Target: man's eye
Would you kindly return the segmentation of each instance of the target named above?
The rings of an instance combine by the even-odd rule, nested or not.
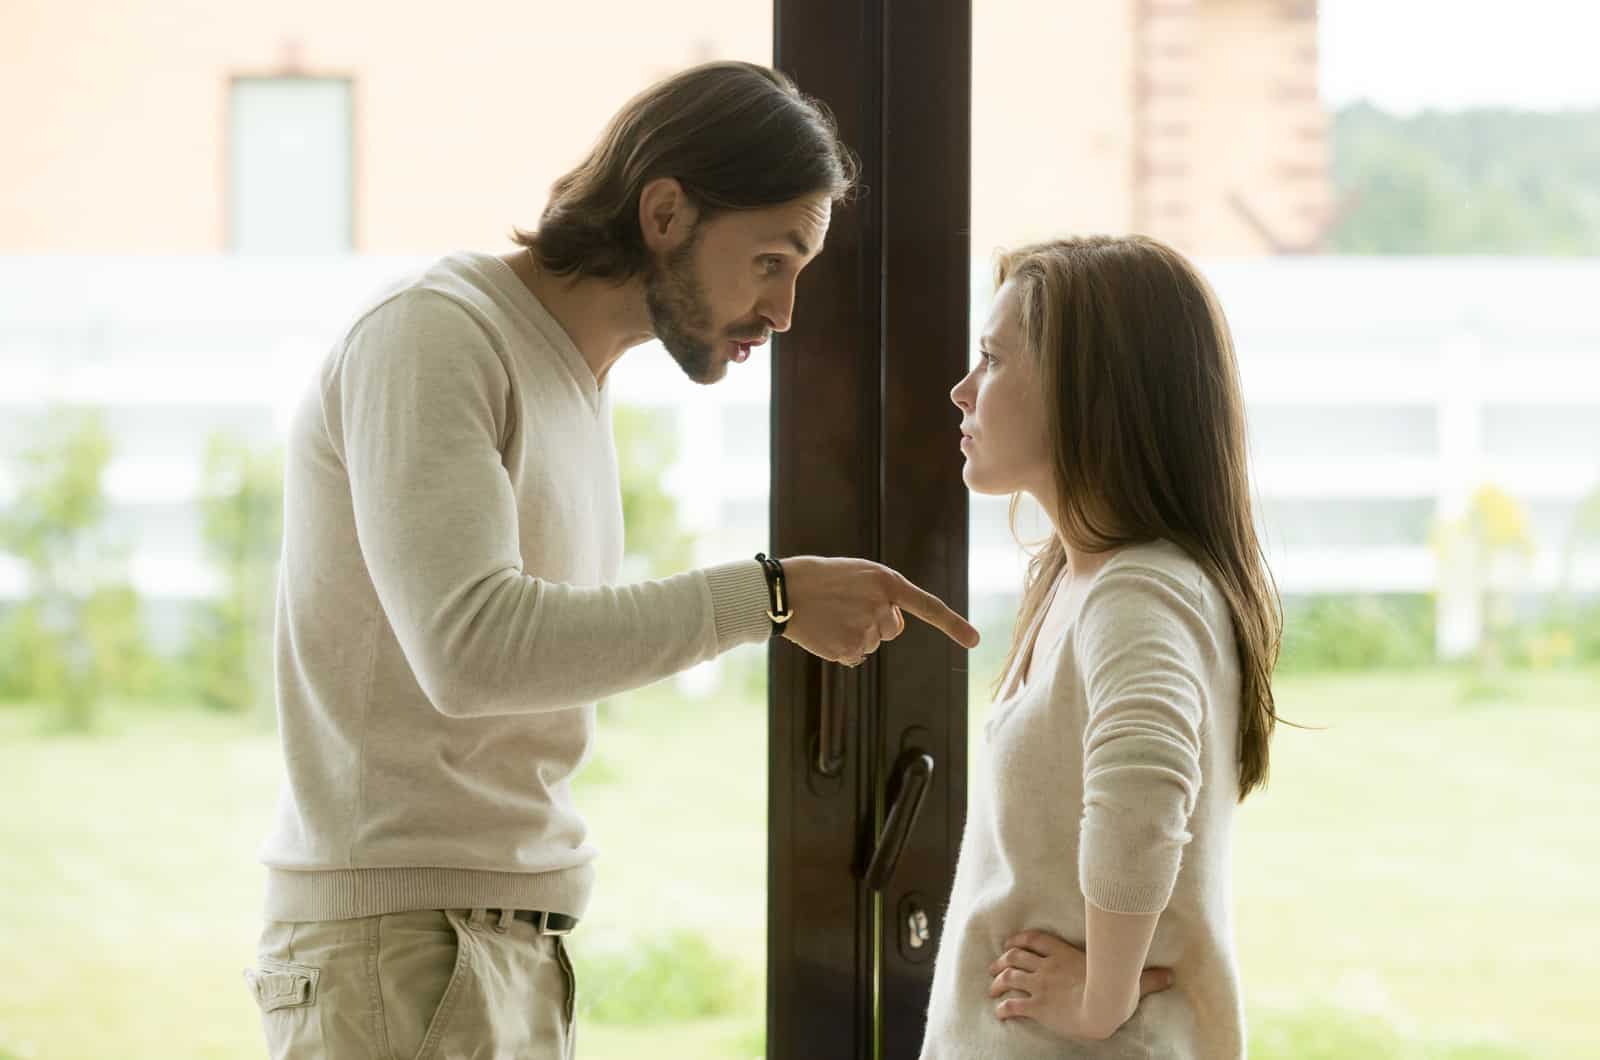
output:
[[[761,264],[765,272],[769,274],[778,272],[782,268],[783,260],[780,256],[766,256],[761,259]]]

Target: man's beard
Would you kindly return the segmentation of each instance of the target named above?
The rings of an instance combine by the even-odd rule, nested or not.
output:
[[[697,228],[683,244],[669,255],[664,264],[653,264],[645,280],[645,298],[655,335],[692,381],[704,384],[715,382],[722,377],[715,362],[713,343],[701,337],[711,331],[711,314],[693,266],[693,253],[698,241]]]

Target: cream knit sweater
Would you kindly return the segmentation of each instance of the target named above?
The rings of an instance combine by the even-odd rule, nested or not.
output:
[[[1181,550],[1167,542],[1124,548],[1099,570],[1057,645],[1039,645],[1030,683],[995,703],[987,724],[982,776],[971,794],[967,824],[936,966],[923,1060],[1060,1060],[1067,1057],[1232,1060],[1245,1052],[1240,986],[1234,956],[1230,865],[1233,819],[1238,795],[1237,734],[1240,694],[1239,672],[1228,608],[1210,579]],[[1147,964],[1174,969],[1175,986],[1145,999],[1123,1029],[1105,1042],[1069,1042],[1024,1019],[1002,1023],[994,1015],[987,969],[1010,936],[1025,929],[1049,930],[1082,949],[1086,934],[1085,900],[1111,912],[1161,914]]]
[[[276,622],[277,703],[288,779],[261,858],[269,868],[267,916],[279,920],[339,919],[419,908],[498,907],[583,914],[595,857],[569,786],[595,735],[594,700],[647,684],[769,633],[765,579],[754,559],[641,584],[613,585],[623,551],[623,525],[609,399],[573,343],[503,261],[485,254],[448,256],[364,313],[331,352],[293,419],[287,453],[284,542]]]

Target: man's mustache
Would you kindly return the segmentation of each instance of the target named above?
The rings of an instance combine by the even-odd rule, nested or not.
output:
[[[764,343],[770,339],[770,329],[754,325],[753,329],[742,331],[730,328],[729,337],[732,341],[741,342],[746,342],[758,345]]]

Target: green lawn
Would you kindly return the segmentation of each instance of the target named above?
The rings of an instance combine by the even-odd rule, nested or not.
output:
[[[1326,731],[1279,730],[1269,791],[1242,809],[1235,880],[1241,963],[1253,1009],[1263,1012],[1329,1005],[1427,1039],[1487,1039],[1523,1050],[1460,1056],[1600,1057],[1600,900],[1593,874],[1600,869],[1600,767],[1600,673],[1591,671],[1519,677],[1509,697],[1460,707],[1460,678],[1434,675],[1283,681],[1280,709],[1288,718]]]
[[[1279,699],[1287,716],[1326,731],[1281,730],[1271,788],[1242,810],[1236,873],[1239,942],[1256,1058],[1486,1060],[1600,1056],[1600,826],[1600,672],[1514,677],[1510,696],[1459,706],[1459,677],[1444,673],[1283,680]],[[238,974],[252,956],[262,881],[253,856],[271,808],[278,776],[276,742],[256,725],[187,711],[112,711],[105,732],[92,737],[42,736],[40,712],[0,706],[0,1058],[259,1058],[256,1016]],[[600,888],[576,947],[587,1014],[579,1039],[582,1059],[745,1060],[760,1054],[764,915],[764,707],[741,701],[684,702],[657,689],[612,704],[580,795],[603,853]]]

